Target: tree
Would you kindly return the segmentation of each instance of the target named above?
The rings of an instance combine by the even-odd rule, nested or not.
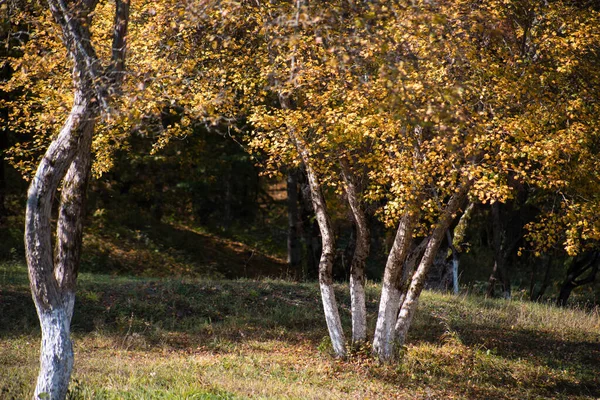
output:
[[[342,158],[340,161],[341,172],[348,203],[351,209],[356,228],[356,239],[350,267],[350,282],[351,304],[352,326],[352,343],[355,345],[363,343],[367,340],[367,322],[365,288],[365,266],[370,248],[370,231],[364,205],[364,200],[361,195],[363,191],[356,179],[356,175],[352,173],[349,165],[346,159]]]
[[[569,297],[573,289],[586,284],[593,283],[596,278],[600,264],[600,254],[596,251],[590,251],[572,260],[567,272],[567,276],[561,287],[557,300],[557,304],[560,306],[566,306]],[[586,276],[582,277],[586,272],[588,272]]]
[[[373,350],[384,360],[394,359],[406,339],[427,272],[452,222],[468,201],[495,204],[507,202],[515,196],[512,180],[545,191],[557,191],[568,196],[560,219],[574,218],[575,211],[596,203],[577,201],[585,185],[574,185],[577,176],[589,176],[593,168],[592,145],[595,133],[597,86],[595,47],[599,39],[593,28],[598,13],[574,7],[570,2],[547,3],[507,1],[476,2],[465,0],[432,2],[305,3],[207,4],[207,19],[201,22],[210,39],[204,46],[196,40],[199,66],[216,65],[213,71],[193,79],[196,96],[202,96],[205,114],[228,122],[244,116],[253,125],[250,147],[267,155],[263,163],[271,171],[303,164],[307,171],[311,195],[323,242],[320,276],[326,318],[335,352],[342,357],[346,353],[331,281],[331,254],[334,247],[324,190],[346,192],[350,201],[352,179],[344,180],[346,173],[369,176],[358,200],[382,204],[377,215],[396,231],[396,240],[387,262]],[[594,228],[572,229],[570,248],[578,247],[578,234],[592,240],[598,231]],[[422,237],[422,251],[410,258],[411,241]],[[542,217],[540,225],[552,230],[549,218]],[[536,242],[534,225],[528,238]],[[220,64],[223,58],[231,60],[225,67]],[[414,261],[415,273],[407,266]],[[565,15],[574,16],[568,25]],[[217,25],[215,16],[223,17]]]
[[[75,299],[75,289],[80,253],[85,194],[91,166],[91,145],[95,126],[100,113],[109,113],[109,93],[117,91],[124,70],[125,42],[129,18],[129,0],[117,1],[114,20],[112,46],[112,58],[109,66],[103,66],[92,45],[90,29],[97,1],[92,0],[69,4],[61,0],[48,2],[54,20],[60,28],[64,45],[72,62],[74,91],[72,108],[58,135],[53,139],[38,166],[28,192],[25,229],[26,254],[32,293],[42,331],[40,366],[34,397],[46,396],[52,399],[65,399],[73,365],[73,352],[70,334],[70,325]],[[60,185],[61,189],[54,251],[52,247],[52,228],[51,217],[53,201]]]

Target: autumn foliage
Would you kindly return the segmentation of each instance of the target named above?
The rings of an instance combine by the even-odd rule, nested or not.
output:
[[[429,238],[433,254],[455,218],[460,216],[469,202],[487,204],[510,202],[523,187],[539,214],[526,227],[526,248],[539,255],[558,249],[572,256],[597,248],[600,237],[599,198],[600,36],[600,13],[592,4],[570,1],[501,0],[375,1],[367,2],[332,0],[323,2],[183,1],[132,2],[126,73],[118,93],[110,93],[115,102],[114,113],[107,113],[98,123],[93,143],[95,176],[111,170],[116,152],[129,150],[132,135],[152,137],[156,153],[174,140],[193,133],[196,127],[227,127],[247,148],[267,175],[303,165],[315,177],[315,188],[349,195],[348,182],[357,182],[359,204],[370,204],[379,219],[392,229],[404,226],[414,248],[417,239]],[[44,147],[55,137],[72,103],[71,64],[60,42],[60,33],[48,12],[42,9],[13,11],[11,23],[28,26],[30,36],[18,46],[20,53],[5,60],[14,72],[2,90],[19,94],[2,105],[11,110],[6,124],[26,138],[10,150],[7,158],[27,176],[31,175]],[[100,58],[110,56],[111,2],[99,2],[91,31]],[[418,298],[423,285],[415,281],[407,290]],[[414,277],[428,273],[424,257]]]

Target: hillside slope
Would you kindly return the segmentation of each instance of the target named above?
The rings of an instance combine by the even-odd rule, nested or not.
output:
[[[356,351],[345,361],[336,361],[331,356],[316,283],[296,283],[280,280],[211,280],[195,278],[165,279],[82,274],[73,322],[76,362],[72,392],[73,398],[94,399],[179,399],[288,398],[293,399],[490,398],[499,399],[532,398],[591,399],[600,397],[600,316],[598,310],[584,311],[518,301],[487,300],[472,296],[455,297],[426,292],[401,362],[392,366],[382,366],[368,356],[368,349]],[[29,293],[25,267],[17,263],[0,266],[0,392],[3,398],[28,398],[36,374],[39,336],[36,316]],[[349,330],[349,302],[346,285],[338,285],[344,327]],[[369,325],[373,326],[377,308],[378,287],[371,284],[368,288]]]

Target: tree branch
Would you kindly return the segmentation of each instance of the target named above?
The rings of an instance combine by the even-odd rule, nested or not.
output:
[[[129,18],[130,10],[130,0],[116,0],[116,5],[112,47],[112,58],[109,73],[110,79],[114,89],[120,86],[125,68],[125,59],[127,43],[126,42]]]
[[[107,92],[104,82],[103,75],[100,68],[101,64],[94,50],[91,46],[89,29],[90,15],[97,3],[97,0],[83,0],[84,10],[79,15],[75,15],[67,6],[64,0],[48,0],[49,7],[56,21],[61,28],[65,44],[74,60],[76,66],[76,70],[80,75],[80,79],[85,79],[89,80],[101,109],[107,114],[110,110],[107,97]]]

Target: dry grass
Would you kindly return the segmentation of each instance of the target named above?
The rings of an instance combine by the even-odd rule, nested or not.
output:
[[[492,398],[497,399],[532,398],[592,399],[600,397],[600,317],[597,311],[560,309],[547,305],[425,293],[401,363],[381,366],[365,349],[342,361],[331,357],[316,284],[300,284],[283,281],[214,281],[194,279],[173,280],[141,279],[83,274],[73,324],[76,358],[71,397],[87,399],[220,399],[257,398],[294,399],[409,399]],[[39,337],[35,314],[29,295],[23,265],[0,266],[0,399],[18,399],[30,397],[36,372]],[[369,323],[374,324],[378,287],[368,285]],[[338,288],[344,323],[348,327],[348,301],[345,285]]]

